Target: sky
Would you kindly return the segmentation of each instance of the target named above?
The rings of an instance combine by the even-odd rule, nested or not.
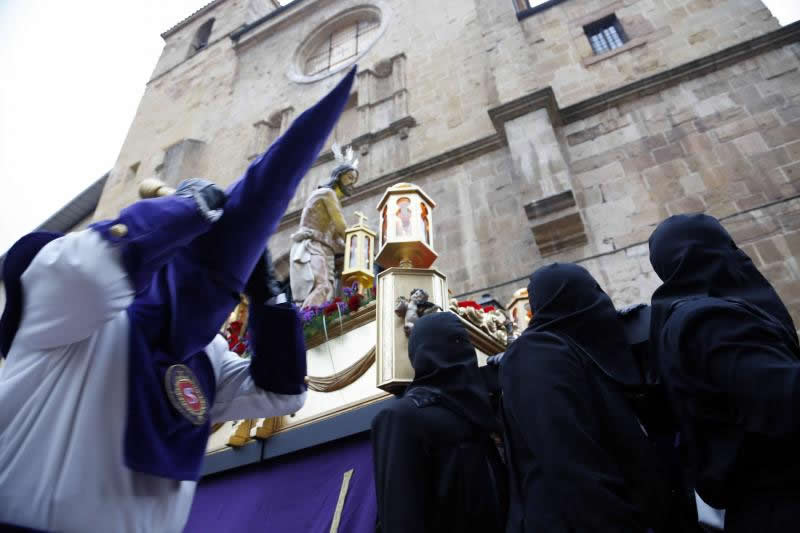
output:
[[[205,4],[210,0],[0,0],[0,170],[0,255],[18,238],[36,227],[113,167],[146,85],[164,46],[160,34]],[[764,0],[783,25],[800,19],[800,0]]]

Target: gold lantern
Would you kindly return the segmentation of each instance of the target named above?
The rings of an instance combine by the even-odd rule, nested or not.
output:
[[[433,247],[433,238],[432,211],[437,205],[418,187],[408,183],[398,183],[387,190],[378,204],[380,236],[377,262],[384,268],[399,266],[407,268],[429,268],[438,257]]]
[[[433,244],[432,210],[436,205],[419,187],[406,183],[400,183],[388,188],[378,205],[380,216],[380,247],[376,261],[383,267],[389,267],[379,274],[377,280],[377,337],[376,354],[378,387],[394,393],[399,392],[413,380],[414,374],[408,355],[408,339],[405,327],[411,302],[423,297],[429,303],[443,310],[448,309],[448,292],[446,276],[431,267],[437,257]]]
[[[357,211],[354,215],[359,218],[356,224],[345,231],[345,245],[344,268],[342,275],[343,286],[350,286],[353,282],[357,282],[359,293],[363,294],[368,289],[374,287],[373,260],[373,255],[375,247],[375,233],[366,226],[364,222],[368,217]]]
[[[523,288],[514,292],[512,298],[509,302],[506,307],[514,323],[516,328],[520,331],[524,330],[527,326],[532,316],[529,300],[529,296],[527,288]]]

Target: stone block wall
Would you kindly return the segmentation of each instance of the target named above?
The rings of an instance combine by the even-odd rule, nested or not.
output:
[[[777,25],[759,0],[681,0],[676,7],[656,0],[569,0],[538,15],[518,21],[511,1],[494,0],[421,2],[414,0],[374,0],[387,22],[386,31],[359,62],[362,69],[374,69],[403,54],[409,116],[416,123],[400,136],[390,136],[375,143],[361,159],[365,177],[385,175],[496,133],[486,111],[491,107],[550,84],[562,105],[573,102],[772,29]],[[200,14],[165,33],[165,49],[147,88],[111,175],[97,217],[109,217],[136,198],[136,186],[141,179],[158,175],[169,147],[191,139],[204,143],[206,148],[187,167],[223,184],[231,183],[246,168],[254,140],[261,134],[255,125],[290,107],[298,113],[313,103],[336,82],[337,75],[311,84],[292,82],[289,76],[299,46],[316,29],[342,12],[366,4],[357,0],[305,0],[281,11],[234,42],[229,35],[264,12],[263,2],[251,0],[219,0],[202,9]],[[609,9],[617,13],[633,37],[672,28],[663,41],[651,41],[599,64],[587,66],[582,63],[588,42],[575,25]],[[187,59],[188,45],[200,25],[213,16],[215,20],[207,48]],[[698,34],[713,23],[719,35],[689,44],[675,37],[690,29]],[[308,180],[317,183],[325,179],[328,168],[322,164],[313,170]],[[662,59],[655,70],[643,67],[656,50]],[[310,189],[302,189],[292,209],[299,207]],[[605,65],[628,72],[605,72]],[[138,164],[135,175],[128,170]]]
[[[797,195],[800,136],[800,47],[794,44],[627,103],[622,103],[594,116],[567,125],[558,132],[568,151],[576,195],[591,233],[591,238],[597,252],[626,247],[645,240],[657,222],[669,215],[702,210],[720,218]]]
[[[596,0],[566,1],[512,24],[515,17],[499,7],[497,0],[478,0],[485,27],[484,48],[493,57],[491,74],[499,101],[506,101],[548,86],[553,87],[560,105],[567,106],[643,77],[660,72],[775,29],[779,24],[760,0]],[[595,57],[582,27],[614,13],[630,40],[622,53],[611,53],[602,58]]]
[[[209,46],[222,40],[226,40],[229,33],[244,24],[252,21],[274,9],[268,2],[253,0],[218,0],[209,3],[196,12],[196,16],[192,17],[192,13],[186,13],[187,18],[161,34],[165,41],[165,45],[154,71],[152,77],[157,77],[176,67],[187,60],[193,63],[203,63],[205,51],[199,53],[188,59],[191,44],[199,28],[213,17],[214,21],[208,39]]]
[[[244,1],[215,2],[213,9],[168,37],[164,53],[153,79],[149,82],[100,203],[96,218],[106,218],[136,199],[136,187],[141,179],[158,175],[169,147],[190,139],[204,143],[206,148],[189,167],[202,170],[203,176],[228,185],[245,170],[258,131],[255,125],[290,107],[297,114],[318,100],[341,78],[339,73],[314,83],[297,83],[288,79],[299,46],[316,29],[340,13],[365,4],[357,0],[307,0],[273,18],[237,41],[212,35],[208,48],[188,59],[175,62],[171,58],[177,41],[190,39],[197,26],[209,17],[216,16],[215,28],[228,28],[228,33],[243,22]],[[403,132],[377,141],[361,159],[364,177],[382,176],[495,132],[487,113],[487,58],[475,44],[482,38],[473,4],[456,0],[429,2],[375,0],[388,22],[386,31],[359,62],[361,70],[381,70],[381,66],[401,55],[405,56],[404,76],[408,94],[408,114],[417,124]],[[331,168],[323,162],[311,171],[307,183],[292,206],[297,209],[316,184],[325,180]],[[139,163],[135,179],[129,179],[128,168]],[[368,90],[357,83],[354,90],[360,93]],[[354,136],[370,133],[358,130]]]
[[[799,274],[800,240],[797,234],[800,179],[800,45],[792,44],[648,95],[610,106],[604,111],[557,128],[562,150],[567,154],[572,185],[589,237],[588,244],[544,258],[534,250],[528,253],[529,268],[507,273],[508,280],[490,291],[502,301],[528,282],[523,276],[550,261],[575,261],[589,268],[618,305],[647,301],[660,282],[649,265],[647,239],[659,222],[671,214],[703,211],[719,218],[778,291],[796,319],[800,318]],[[452,284],[454,290],[477,298],[491,283],[480,287]]]

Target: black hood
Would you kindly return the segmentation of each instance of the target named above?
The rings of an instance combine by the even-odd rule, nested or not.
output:
[[[734,241],[716,218],[702,214],[672,216],[660,223],[649,239],[651,265],[663,283],[655,292],[652,299],[651,338],[657,339],[666,321],[673,303],[679,299],[697,297],[734,298],[755,306],[768,314],[783,326],[797,343],[795,327],[789,313],[773,288],[753,264],[749,257],[737,247]]]
[[[577,264],[555,263],[536,270],[531,276],[528,288],[529,300],[533,316],[523,336],[542,332],[555,334],[579,346],[610,376],[617,381],[626,385],[636,385],[642,382],[624,331],[623,325],[611,300],[587,270]]]
[[[449,312],[439,312],[423,317],[416,322],[409,340],[409,357],[415,372],[415,378],[408,388],[406,395],[417,389],[425,389],[437,396],[444,406],[468,419],[482,429],[492,431],[497,430],[497,423],[489,399],[489,393],[478,367],[476,351],[470,342],[465,328],[457,316]]]

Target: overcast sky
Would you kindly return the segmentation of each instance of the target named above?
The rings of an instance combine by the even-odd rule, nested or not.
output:
[[[210,0],[0,0],[0,255],[18,238],[38,226],[113,166],[148,80],[163,47],[161,33],[205,4]],[[783,25],[800,19],[800,0],[764,0]]]

